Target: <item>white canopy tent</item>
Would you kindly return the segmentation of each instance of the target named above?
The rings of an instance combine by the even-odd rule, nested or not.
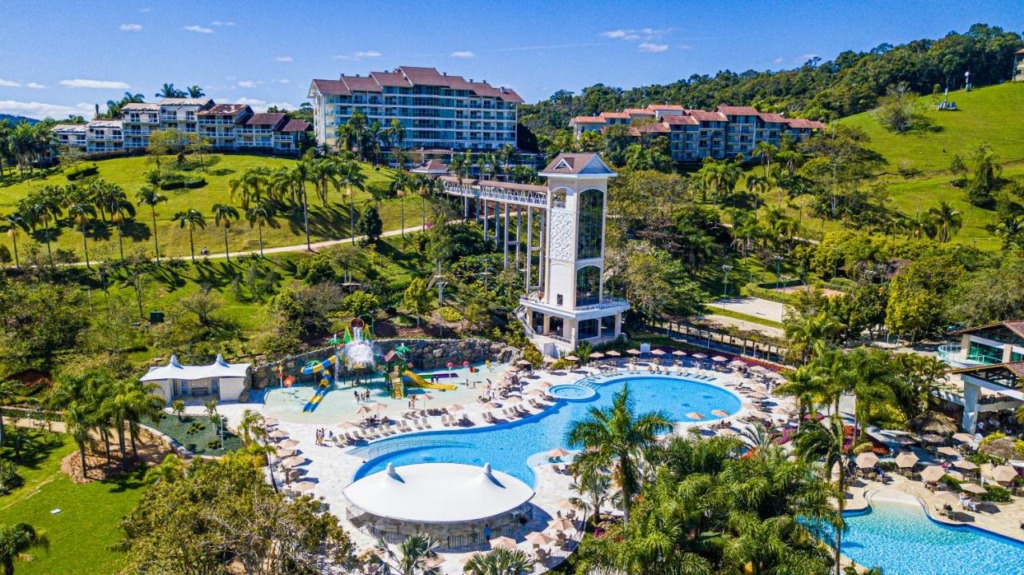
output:
[[[159,385],[161,396],[169,403],[180,397],[201,397],[216,396],[219,401],[237,401],[246,385],[251,364],[247,363],[234,364],[226,362],[222,356],[218,355],[212,364],[200,366],[181,365],[176,356],[172,356],[168,365],[151,368],[140,380]]]

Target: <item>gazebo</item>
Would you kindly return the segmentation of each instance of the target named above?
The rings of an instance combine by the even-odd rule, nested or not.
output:
[[[226,362],[222,356],[218,355],[212,364],[199,366],[182,365],[176,356],[172,356],[168,365],[153,368],[139,379],[143,382],[154,383],[159,386],[159,393],[169,405],[175,398],[215,398],[219,401],[238,401],[247,384],[251,364],[247,363],[234,364]]]
[[[430,534],[446,548],[486,543],[488,536],[511,535],[531,518],[534,490],[523,482],[507,474],[493,470],[488,463],[482,467],[450,463],[425,463],[398,467],[389,464],[386,470],[359,479],[344,489],[343,493],[350,503],[346,514],[356,526],[366,525],[373,535],[390,541],[416,534]]]

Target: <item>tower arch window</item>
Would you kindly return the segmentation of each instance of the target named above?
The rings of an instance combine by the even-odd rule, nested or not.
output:
[[[575,304],[577,307],[600,303],[600,269],[596,266],[587,266],[578,270],[576,280],[576,300]]]
[[[594,189],[588,189],[581,193],[578,200],[577,251],[577,259],[584,259],[601,257],[604,213],[604,193]]]

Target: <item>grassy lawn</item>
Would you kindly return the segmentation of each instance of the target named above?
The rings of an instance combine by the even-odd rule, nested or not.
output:
[[[97,482],[78,485],[60,472],[60,460],[77,449],[67,436],[57,435],[55,440],[46,441],[37,435],[36,447],[32,453],[15,460],[26,483],[11,494],[0,498],[0,524],[8,525],[17,522],[26,522],[47,532],[50,542],[50,551],[32,550],[35,560],[15,564],[18,575],[48,575],[66,573],[108,575],[117,571],[122,563],[122,557],[109,549],[123,537],[117,523],[135,506],[142,496],[143,486],[139,474],[120,481]],[[7,447],[0,452],[4,458],[13,457],[13,453]],[[60,514],[50,514],[53,509],[62,509]]]
[[[705,312],[709,315],[716,315],[740,320],[776,328],[783,329],[785,324],[761,317],[746,314],[732,310],[711,305],[705,305]]]
[[[212,221],[212,205],[230,203],[229,182],[239,177],[246,169],[258,166],[273,168],[294,165],[294,160],[256,156],[225,155],[205,172],[191,172],[205,178],[208,184],[200,189],[161,191],[169,200],[157,207],[157,230],[162,255],[185,256],[189,254],[188,231],[172,221],[174,213],[191,208],[199,209],[207,218],[207,229],[195,231],[195,245],[197,252],[205,246],[213,253],[224,252],[223,230]],[[310,183],[307,187],[310,204],[310,230],[312,242],[350,237],[350,208],[348,198],[331,189],[326,207],[317,197]],[[155,167],[145,156],[98,161],[99,177],[122,187],[132,202],[138,189],[145,185],[144,174]],[[0,186],[0,213],[7,213],[31,190],[50,185],[64,185],[69,182],[63,174],[56,174]],[[264,245],[268,247],[302,244],[305,240],[301,213],[278,216],[279,228],[264,228]],[[125,250],[143,249],[150,254],[153,250],[151,214],[148,207],[137,207],[138,212],[134,222],[125,225]],[[116,227],[97,221],[89,230],[90,256],[94,259],[118,252]],[[258,249],[258,234],[244,219],[234,223],[228,232],[231,251]],[[82,240],[80,232],[63,221],[54,245],[81,254]],[[383,203],[379,209],[385,230],[400,229],[401,199],[392,199]],[[406,227],[419,226],[421,210],[419,198],[406,198]],[[375,170],[368,164],[362,164],[368,186],[372,182],[388,182],[393,171],[386,168]],[[354,200],[357,216],[373,201],[367,192],[356,192]],[[23,234],[20,249],[29,240]],[[165,163],[174,161],[166,157]]]
[[[213,424],[208,416],[185,415],[180,419],[175,415],[167,415],[158,422],[148,424],[176,440],[197,455],[210,455],[217,456],[240,449],[243,445],[240,438],[225,430],[223,446],[219,449],[207,447],[209,442],[220,439],[217,426]]]

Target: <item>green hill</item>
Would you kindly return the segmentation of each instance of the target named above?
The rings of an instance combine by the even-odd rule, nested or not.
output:
[[[943,96],[925,96],[921,98],[931,125],[930,129],[906,134],[895,134],[884,129],[872,111],[844,118],[839,122],[860,127],[871,137],[868,147],[882,154],[889,163],[880,180],[888,184],[893,207],[909,215],[927,210],[945,201],[964,214],[964,227],[953,240],[985,249],[999,249],[1000,241],[985,228],[996,220],[996,212],[973,207],[967,202],[965,190],[950,185],[949,166],[954,154],[960,154],[966,160],[977,147],[985,143],[991,146],[1004,166],[1003,176],[1009,178],[1024,176],[1024,83],[1007,83],[968,92],[950,92],[948,100],[956,102],[959,111],[937,111],[936,104]],[[917,175],[906,177],[898,174],[899,169],[908,167],[921,172]]]
[[[871,148],[884,155],[889,163],[889,171],[894,173],[907,160],[914,169],[929,172],[947,170],[952,156],[957,153],[965,157],[982,143],[988,143],[1004,163],[1024,160],[1024,83],[1005,83],[968,92],[958,91],[949,93],[949,100],[955,102],[959,111],[937,111],[937,103],[942,99],[941,95],[924,96],[919,99],[926,110],[925,114],[932,124],[931,129],[904,134],[891,133],[884,129],[873,112],[858,114],[839,120],[843,123],[860,127],[871,137]]]
[[[207,228],[195,232],[196,251],[206,246],[212,253],[223,252],[223,230],[215,225],[212,218],[212,206],[217,203],[230,203],[229,182],[239,177],[246,169],[258,166],[273,168],[293,165],[293,160],[256,156],[224,155],[205,172],[196,170],[193,174],[204,178],[208,184],[195,190],[170,190],[161,192],[170,200],[157,207],[157,231],[163,256],[187,256],[189,252],[188,232],[171,219],[175,213],[190,208],[198,209],[207,216]],[[313,242],[349,237],[349,199],[331,189],[326,206],[322,205],[310,184],[307,188],[310,204],[310,233]],[[145,156],[103,160],[96,162],[99,177],[122,187],[134,203],[136,191],[145,184],[144,173],[154,167]],[[41,178],[30,179],[0,187],[0,214],[6,214],[31,190],[50,185],[65,185],[69,180],[60,172]],[[264,243],[266,248],[304,243],[302,216],[298,213],[280,215],[278,228],[264,228]],[[148,208],[139,207],[135,221],[125,226],[125,251],[143,248],[152,255],[153,248],[151,215]],[[117,229],[96,220],[88,232],[92,258],[117,253]],[[232,224],[229,234],[231,251],[258,249],[257,233],[245,220]],[[72,250],[81,257],[82,236],[62,218],[54,246]],[[394,199],[383,202],[380,211],[385,230],[398,229],[400,225],[400,201]],[[374,170],[368,163],[362,166],[367,184],[390,181],[391,169]],[[420,201],[410,197],[406,202],[406,227],[420,225]],[[369,193],[357,192],[354,199],[357,215],[372,201]],[[23,234],[18,247],[23,249],[30,240]],[[163,162],[174,162],[171,157]]]

